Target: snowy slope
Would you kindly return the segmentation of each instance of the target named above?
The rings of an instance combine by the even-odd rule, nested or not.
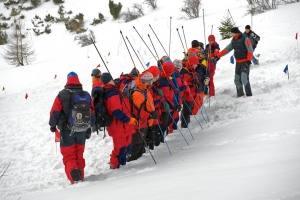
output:
[[[196,116],[204,128],[202,131],[196,120],[192,117],[192,128],[193,140],[188,130],[182,130],[189,146],[178,131],[166,137],[173,156],[170,155],[166,145],[162,144],[152,152],[157,162],[156,166],[149,153],[137,161],[132,162],[117,170],[110,170],[107,164],[113,143],[109,137],[102,139],[102,132],[99,136],[95,134],[86,142],[86,181],[77,185],[70,185],[65,176],[59,148],[54,142],[54,135],[50,132],[48,123],[50,110],[55,97],[65,84],[67,73],[71,71],[77,72],[85,90],[91,91],[91,82],[90,73],[100,62],[102,71],[106,71],[96,51],[93,46],[81,48],[73,40],[75,35],[66,31],[63,24],[54,24],[51,35],[33,36],[38,58],[32,65],[16,68],[8,65],[0,58],[0,86],[6,89],[0,93],[0,134],[1,138],[0,153],[0,170],[10,162],[10,167],[0,181],[0,199],[64,199],[114,199],[122,197],[124,199],[286,199],[300,199],[300,193],[300,150],[300,96],[300,49],[294,37],[296,32],[300,32],[299,19],[300,3],[281,6],[276,10],[254,16],[254,30],[262,38],[255,53],[261,54],[259,67],[255,66],[251,70],[250,79],[254,96],[250,98],[235,99],[235,87],[233,82],[234,66],[229,61],[230,54],[222,58],[218,63],[215,77],[216,97],[211,98],[210,105],[206,101],[205,106],[211,122],[206,123],[201,115]],[[89,1],[92,6],[84,6],[86,1],[66,0],[65,10],[72,10],[74,14],[83,12],[87,23],[97,16],[98,11],[102,13],[109,19],[104,24],[89,28],[95,31],[97,43],[100,52],[108,61],[108,66],[114,77],[133,68],[132,63],[120,34],[120,30],[128,37],[134,47],[139,50],[144,60],[154,65],[156,60],[147,49],[133,28],[134,25],[153,52],[148,36],[149,33],[160,57],[165,54],[148,25],[151,25],[168,52],[170,20],[172,16],[171,59],[181,58],[183,50],[176,29],[182,34],[181,26],[184,26],[188,47],[193,39],[204,40],[202,19],[183,20],[179,11],[182,1],[176,0],[171,4],[166,1],[158,2],[158,9],[153,11],[149,8],[145,8],[145,16],[131,23],[124,23],[120,20],[113,21],[107,8],[107,2]],[[245,25],[250,23],[250,16],[244,16],[246,3],[235,0],[226,0],[218,2],[218,7],[214,1],[203,0],[206,20],[206,37],[211,33],[211,25],[222,50],[231,40],[221,41],[217,27],[229,8],[233,17],[242,31]],[[48,12],[54,16],[58,9],[52,2],[45,2],[33,12],[26,12],[26,25],[32,26],[30,20],[36,13],[43,18]],[[289,63],[290,79],[283,73],[283,69]],[[141,65],[132,52],[137,69],[143,70]],[[123,10],[135,1],[125,1]],[[1,3],[0,12],[8,12]],[[27,102],[24,97],[27,92],[29,96]]]

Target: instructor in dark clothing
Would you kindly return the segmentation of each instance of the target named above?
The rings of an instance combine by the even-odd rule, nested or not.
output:
[[[236,27],[235,27],[231,29],[231,35],[233,39],[231,40],[230,44],[227,45],[225,49],[221,51],[215,59],[218,59],[230,52],[232,50],[234,50],[234,56],[236,60],[236,65],[234,82],[236,86],[237,94],[237,98],[242,97],[246,94],[246,96],[252,96],[251,88],[249,78],[250,67],[251,61],[253,54],[253,50],[250,39],[248,38],[246,34],[242,34],[238,28]],[[245,93],[244,92],[243,85],[245,88]]]

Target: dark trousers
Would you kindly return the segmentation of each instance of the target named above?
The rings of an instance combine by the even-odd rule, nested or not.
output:
[[[162,112],[161,117],[162,124],[160,124],[161,128],[163,133],[161,134],[164,134],[170,124],[171,124],[172,120],[169,113],[166,112]]]
[[[192,114],[191,112],[193,108],[193,102],[191,102],[185,101],[187,102],[183,104],[183,107],[180,118],[181,122],[181,127],[183,128],[187,128],[187,127],[190,122],[190,115]]]
[[[237,93],[237,97],[245,96],[244,95],[244,91],[243,87],[244,85],[245,89],[246,96],[252,96],[252,93],[249,78],[250,68],[246,62],[241,62],[243,63],[236,63],[235,75],[234,82],[236,86]]]
[[[132,141],[131,139],[132,149],[130,155],[131,159],[134,160],[135,160],[142,156],[142,155],[145,151],[144,147],[145,149],[144,139],[146,140],[148,129],[149,128],[142,128],[144,129],[137,130],[137,132],[132,135]]]

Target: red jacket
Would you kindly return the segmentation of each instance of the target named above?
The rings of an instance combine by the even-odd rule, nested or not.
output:
[[[67,122],[68,120],[65,115],[64,113],[69,113],[70,111],[70,107],[71,93],[70,95],[68,91],[63,90],[59,92],[59,93],[56,97],[52,107],[50,113],[49,125],[52,127],[56,126],[60,130],[70,130],[67,126]],[[82,85],[79,80],[77,76],[71,76],[73,77],[69,77],[65,86],[65,89],[69,89],[75,91],[82,91]],[[95,113],[93,104],[92,99],[90,103],[91,107],[91,125],[95,124],[94,123],[95,117]]]
[[[127,98],[113,85],[108,84],[103,86],[104,89],[112,89],[104,95],[104,101],[107,111],[108,115],[113,116],[113,120],[112,124],[108,127],[107,126],[108,134],[113,137],[128,135],[134,134],[135,130],[134,126],[131,125],[127,122],[129,122],[131,117],[130,110],[130,104]]]

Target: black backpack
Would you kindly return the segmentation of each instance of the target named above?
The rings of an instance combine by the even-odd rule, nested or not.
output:
[[[82,91],[73,91],[69,89],[65,89],[70,95],[71,93],[70,104],[70,108],[69,113],[66,113],[67,119],[67,125],[70,130],[71,130],[71,134],[69,135],[73,135],[75,131],[76,132],[83,132],[90,128],[91,118],[91,104],[90,106],[91,101],[91,97],[89,93],[85,91],[81,90]]]
[[[97,86],[92,89],[92,98],[94,103],[95,111],[96,124],[97,130],[98,132],[98,128],[105,127],[107,127],[111,125],[113,121],[113,117],[108,115],[107,110],[105,106],[104,99],[104,95],[110,90],[114,90],[112,89],[108,89],[106,90],[102,87]]]

